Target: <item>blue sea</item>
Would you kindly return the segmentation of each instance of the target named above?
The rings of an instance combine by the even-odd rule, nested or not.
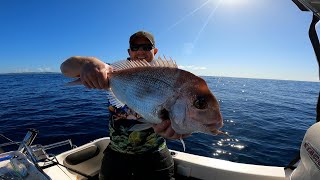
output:
[[[316,120],[316,105],[320,87],[320,83],[316,82],[253,79],[222,77],[211,77],[203,77],[219,101],[224,121],[224,126],[222,130],[229,133],[229,137],[221,135],[217,136],[196,133],[189,137],[185,138],[186,152],[199,155],[237,162],[261,165],[286,166],[299,152],[300,144],[306,131]],[[39,143],[44,145],[67,139],[71,139],[73,143],[79,146],[95,139],[108,136],[108,128],[106,94],[103,90],[89,89],[79,86],[70,87],[64,85],[69,79],[58,73],[36,74],[0,74],[0,133],[15,141],[21,141],[29,128],[38,129],[39,133],[34,143]],[[183,146],[179,140],[168,140],[169,148],[183,152]],[[0,137],[0,144],[6,142],[6,139]]]

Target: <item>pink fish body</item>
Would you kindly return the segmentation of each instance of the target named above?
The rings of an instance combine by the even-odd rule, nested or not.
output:
[[[153,60],[150,64],[146,61],[120,61],[111,65],[113,68],[113,72],[109,74],[109,81],[110,87],[108,96],[111,103],[119,107],[125,104],[133,110],[143,117],[143,121],[150,124],[158,124],[164,119],[170,118],[173,129],[179,134],[186,134],[196,132],[201,132],[211,134],[216,134],[220,132],[218,129],[222,127],[223,123],[222,116],[220,112],[219,104],[215,97],[210,91],[205,81],[201,78],[187,71],[178,68],[175,62],[166,60],[159,59]]]

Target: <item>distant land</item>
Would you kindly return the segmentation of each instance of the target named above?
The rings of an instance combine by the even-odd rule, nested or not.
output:
[[[0,75],[7,75],[22,74],[61,74],[61,72],[11,72],[9,73],[0,73]]]

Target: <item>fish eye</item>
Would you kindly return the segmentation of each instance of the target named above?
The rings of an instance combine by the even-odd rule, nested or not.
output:
[[[207,108],[207,103],[205,97],[200,96],[199,95],[193,103],[194,106],[198,109],[203,109]]]

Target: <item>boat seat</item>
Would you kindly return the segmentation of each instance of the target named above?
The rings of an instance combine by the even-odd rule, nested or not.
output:
[[[81,163],[94,157],[98,155],[100,151],[99,147],[95,145],[91,145],[74,153],[68,155],[65,159],[65,163],[67,163],[69,165],[76,165]]]

